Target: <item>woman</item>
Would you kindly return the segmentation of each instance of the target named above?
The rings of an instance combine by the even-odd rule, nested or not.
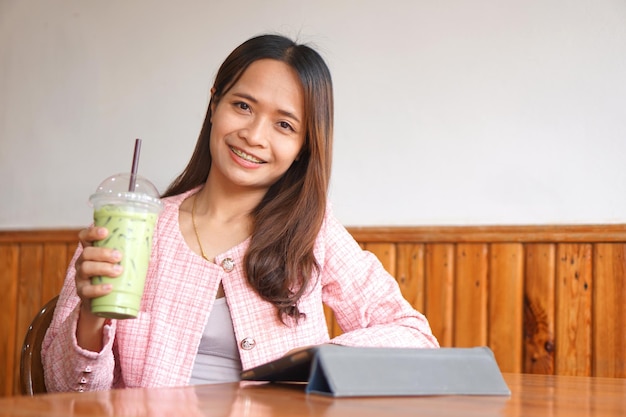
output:
[[[106,320],[90,313],[90,299],[110,292],[109,285],[91,285],[90,278],[97,275],[118,276],[122,253],[92,246],[92,242],[106,237],[106,229],[92,227],[79,232],[81,244],[74,257],[42,350],[48,391],[89,390],[142,386],[166,386],[238,380],[240,371],[273,360],[298,347],[328,343],[359,346],[438,347],[425,318],[404,300],[396,283],[371,253],[364,252],[333,216],[326,202],[332,151],[333,100],[330,72],[315,50],[278,35],[263,35],[244,42],[229,55],[218,71],[205,121],[189,165],[163,195],[164,210],[159,217],[140,314],[135,320]],[[330,341],[322,303],[331,307],[344,333]]]

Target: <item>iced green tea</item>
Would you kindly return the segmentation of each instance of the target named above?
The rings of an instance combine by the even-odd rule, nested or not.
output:
[[[122,274],[114,278],[103,276],[95,277],[91,280],[94,284],[109,283],[113,286],[113,291],[107,295],[93,299],[91,303],[92,313],[104,317],[121,319],[134,318],[138,314],[152,247],[152,240],[158,214],[145,210],[138,210],[132,206],[116,205],[102,205],[94,211],[94,218],[95,226],[106,227],[110,233],[104,240],[94,242],[95,246],[116,249],[122,253],[121,265],[123,269]]]

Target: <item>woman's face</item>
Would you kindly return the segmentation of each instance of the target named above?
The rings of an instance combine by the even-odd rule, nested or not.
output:
[[[212,164],[210,175],[214,180],[225,181],[224,185],[228,186],[265,191],[283,175],[298,156],[303,146],[305,139],[304,108],[303,89],[295,71],[285,63],[270,59],[263,59],[254,62],[246,69],[240,78],[227,92],[212,109],[210,145]]]

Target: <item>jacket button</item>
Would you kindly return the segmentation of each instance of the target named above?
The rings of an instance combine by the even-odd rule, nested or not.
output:
[[[242,340],[240,344],[243,349],[245,350],[249,350],[253,349],[256,345],[255,339],[248,337]]]
[[[227,272],[231,272],[234,268],[235,264],[234,260],[231,258],[225,258],[221,263],[222,268]]]

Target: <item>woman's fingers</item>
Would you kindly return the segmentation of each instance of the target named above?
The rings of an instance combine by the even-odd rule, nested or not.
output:
[[[90,299],[107,294],[112,290],[111,284],[92,284],[91,278],[95,276],[104,276],[114,278],[120,275],[122,268],[120,265],[107,262],[85,260],[76,263],[76,275],[75,282],[77,294],[84,302]]]
[[[78,237],[81,244],[84,247],[92,246],[94,241],[104,239],[108,234],[108,230],[103,227],[99,227],[91,226],[91,227],[80,230]]]
[[[93,246],[93,242],[105,238],[108,234],[107,228],[99,227],[91,227],[79,231],[79,239],[83,247],[83,251],[76,261],[75,266],[76,273],[75,278],[76,290],[79,297],[84,301],[107,294],[112,290],[111,284],[92,284],[91,278],[97,276],[104,276],[114,278],[120,275],[122,271],[122,267],[119,263],[122,257],[121,253],[117,250],[113,249]]]
[[[102,258],[90,258],[92,259],[83,258],[76,261],[76,277],[79,279],[87,279],[94,276],[98,276],[117,277],[122,271],[122,266],[114,262],[118,262],[120,257],[115,257],[102,255]],[[118,259],[118,261],[113,261],[108,259]]]
[[[100,262],[117,263],[121,261],[121,254],[118,250],[109,248],[97,247],[93,246],[89,246],[84,248],[82,253],[80,256],[83,261],[91,261]]]
[[[86,284],[76,288],[79,296],[82,300],[86,300],[105,295],[111,292],[112,288],[112,284],[100,284],[96,285]]]

